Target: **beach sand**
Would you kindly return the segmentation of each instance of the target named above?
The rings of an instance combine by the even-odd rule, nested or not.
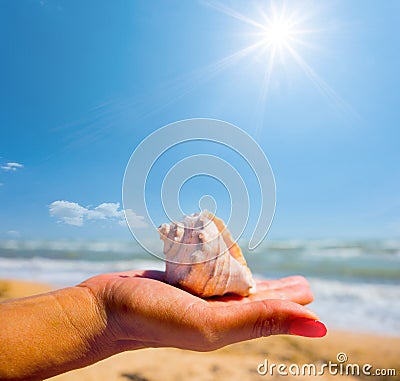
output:
[[[52,289],[49,285],[37,282],[22,281],[18,280],[0,279],[0,302],[5,300],[24,297],[42,293],[50,291]]]
[[[314,378],[309,376],[279,375],[275,368],[273,374],[259,375],[256,368],[267,359],[270,368],[272,363],[288,365],[285,371],[289,372],[289,366],[294,363],[301,368],[303,364],[314,364],[318,371],[322,364],[331,362],[337,364],[337,354],[343,352],[349,359],[343,364],[359,364],[361,369],[363,364],[372,364],[371,374],[378,369],[396,369],[396,376],[341,376],[351,380],[400,380],[400,337],[390,337],[359,333],[333,331],[329,330],[328,336],[321,339],[314,339],[286,336],[269,337],[232,345],[210,353],[200,353],[169,348],[148,349],[122,353],[88,367],[50,378],[54,381],[74,380],[79,381],[97,381],[101,380],[114,381],[180,381],[191,380],[200,381],[223,380],[260,380],[264,379],[303,380]],[[47,291],[51,288],[44,284],[6,280],[0,280],[0,300],[26,296]],[[324,380],[340,379],[340,375],[333,376],[325,369],[325,374],[316,378]],[[292,366],[292,372],[297,370]]]

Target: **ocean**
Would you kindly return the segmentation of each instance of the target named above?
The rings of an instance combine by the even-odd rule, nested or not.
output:
[[[304,275],[309,281],[316,299],[310,306],[330,328],[376,333],[400,336],[400,240],[350,241],[319,240],[321,241],[281,240],[279,241],[266,241],[254,251],[244,253],[250,267],[257,278],[276,278],[294,275]],[[0,242],[0,278],[10,278],[46,282],[58,287],[62,287],[76,284],[89,277],[100,273],[122,271],[132,269],[164,269],[164,262],[146,253],[134,242],[66,241],[31,241],[7,240]],[[161,242],[154,242],[154,246],[161,246]],[[242,247],[246,246],[245,242],[241,242]]]

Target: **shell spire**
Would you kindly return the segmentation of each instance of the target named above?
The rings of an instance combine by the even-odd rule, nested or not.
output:
[[[166,257],[166,282],[178,286],[196,295],[203,297],[219,296],[229,293],[245,296],[255,293],[255,284],[250,270],[240,248],[233,239],[223,221],[205,210],[200,213],[184,216],[182,222],[174,222],[170,224],[162,224],[159,228],[160,237],[164,242],[164,253]]]

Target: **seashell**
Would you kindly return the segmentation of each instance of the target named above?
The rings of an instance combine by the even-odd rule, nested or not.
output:
[[[246,296],[255,293],[256,287],[250,270],[247,266],[246,261],[239,246],[234,241],[223,221],[205,210],[200,213],[184,216],[182,222],[174,222],[170,224],[162,224],[159,228],[160,237],[164,242],[164,253],[166,257],[166,282],[178,286],[194,294],[202,297],[219,296],[230,293]]]

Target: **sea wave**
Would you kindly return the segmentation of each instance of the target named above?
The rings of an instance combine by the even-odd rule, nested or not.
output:
[[[257,253],[273,251],[317,252],[321,251],[335,255],[339,253],[360,255],[361,254],[400,254],[400,240],[390,240],[301,240],[266,240],[252,252]],[[136,241],[84,241],[62,240],[0,240],[0,254],[5,251],[58,251],[62,252],[75,251],[82,251],[118,253],[128,254],[138,251],[144,251]],[[145,244],[153,250],[158,250],[161,246],[159,241],[150,240]],[[242,247],[247,247],[248,242],[242,239],[239,242]]]
[[[398,285],[382,283],[363,283],[345,282],[316,278],[309,278],[310,285],[315,297],[315,301],[311,304],[311,308],[317,312],[322,321],[329,322],[330,327],[336,329],[365,331],[400,336],[400,288]]]
[[[265,240],[254,252],[277,251],[282,251],[313,252],[318,251],[331,252],[334,254],[340,251],[343,253],[356,253],[356,255],[363,254],[400,254],[400,240],[390,239],[392,240],[331,240],[326,239],[322,240],[281,240],[275,241]],[[247,241],[242,240],[242,246],[247,247]]]
[[[392,240],[370,241],[344,241],[322,240],[317,241],[290,240],[286,241],[266,241],[254,251],[248,252],[244,251],[250,266],[266,277],[276,277],[294,274],[331,279],[338,279],[364,281],[379,281],[400,283],[400,241]],[[12,260],[42,258],[60,260],[89,262],[92,267],[100,266],[113,267],[117,263],[133,260],[157,260],[141,248],[136,242],[104,241],[30,241],[8,240],[0,242],[0,258],[8,258]],[[159,240],[147,243],[162,256],[160,252],[162,247]],[[242,241],[241,246],[246,248],[246,242]],[[33,264],[26,261],[26,267]]]
[[[104,261],[111,261],[136,257],[140,257],[144,259],[149,255],[139,244],[134,241],[125,242],[123,241],[68,241],[64,240],[56,241],[16,240],[5,240],[0,242],[0,257],[19,258],[29,258],[38,257],[75,260]],[[150,242],[148,246],[156,252],[160,252],[162,249],[159,242]]]
[[[114,261],[96,261],[57,259],[53,259],[40,257],[11,259],[12,258],[4,258],[0,257],[0,278],[26,279],[49,283],[57,287],[63,287],[77,284],[88,278],[101,273],[148,269],[160,270],[164,270],[165,264],[161,260],[141,259],[137,259]]]

